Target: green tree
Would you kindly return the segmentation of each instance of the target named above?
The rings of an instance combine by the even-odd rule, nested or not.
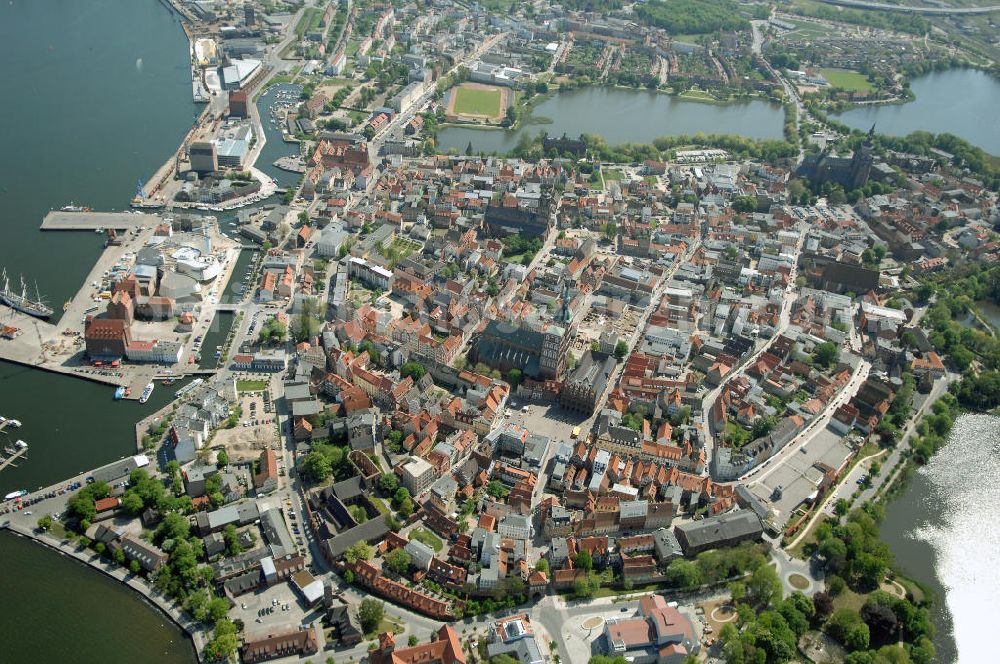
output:
[[[629,348],[627,343],[623,340],[617,342],[614,349],[614,353],[615,357],[619,359],[623,359],[628,353]]]
[[[196,620],[200,622],[205,621],[209,614],[210,596],[206,590],[199,590],[199,591],[189,594],[185,600],[184,605],[185,610]]]
[[[506,375],[506,379],[509,384],[514,387],[518,386],[522,382],[523,378],[523,374],[521,370],[516,368],[511,368]]]
[[[225,660],[235,654],[238,644],[238,640],[236,627],[230,620],[222,620],[216,623],[213,639],[209,641],[206,645],[204,653],[206,658],[210,661],[220,661]]]
[[[587,551],[579,551],[574,557],[574,564],[575,568],[584,570],[588,572],[593,569],[593,562],[591,554]]]
[[[404,574],[408,571],[412,561],[409,553],[404,548],[396,548],[385,555],[385,563],[388,568],[400,575]]]
[[[503,483],[498,480],[491,480],[487,485],[486,490],[487,494],[495,498],[501,499],[506,497],[511,492]]]
[[[400,369],[400,373],[402,377],[410,376],[415,382],[420,380],[427,372],[426,368],[421,364],[417,362],[406,362]]]
[[[363,631],[367,634],[373,632],[377,629],[383,618],[384,614],[384,603],[378,600],[367,598],[361,601],[359,609],[359,617]]]
[[[229,603],[226,599],[219,597],[213,597],[210,601],[208,607],[208,614],[213,623],[217,623],[226,618],[229,610]]]
[[[834,612],[826,626],[826,631],[834,638],[839,641],[849,650],[853,651],[864,650],[868,648],[870,635],[868,625],[864,623],[859,614],[853,610],[845,608]]]
[[[332,474],[332,468],[330,460],[323,454],[314,450],[305,457],[302,463],[302,472],[308,479],[314,482],[322,482],[329,478]]]
[[[412,647],[418,645],[419,641],[416,635],[411,634],[408,638],[408,646]]]
[[[360,560],[370,560],[374,553],[373,547],[364,541],[359,541],[346,549],[344,556],[348,564],[353,564]]]
[[[38,529],[44,531],[48,531],[52,527],[53,523],[53,519],[50,515],[46,514],[41,517],[37,520],[37,525]]]
[[[782,588],[781,583],[774,568],[769,565],[760,565],[746,582],[746,598],[753,606],[764,607],[770,605],[773,600],[781,598]]]
[[[186,540],[190,533],[190,522],[183,515],[173,512],[165,515],[154,534],[154,541],[161,542],[167,539],[180,540]]]
[[[242,552],[242,547],[239,542],[238,533],[234,524],[227,524],[224,529],[223,534],[227,552],[230,555],[237,555]]]
[[[750,436],[753,441],[768,435],[774,428],[777,424],[777,418],[774,416],[764,416],[756,419],[753,423],[751,429]]]
[[[388,472],[386,473],[382,473],[379,479],[379,488],[382,494],[386,496],[389,496],[395,493],[399,487],[398,477],[393,472]]]
[[[836,364],[839,359],[839,349],[831,342],[823,342],[815,346],[813,353],[813,359],[816,364],[824,368],[828,368]]]
[[[138,560],[132,560],[129,564],[129,569],[132,574],[137,575],[141,572],[141,566]]]
[[[550,571],[550,566],[548,560],[542,558],[537,561],[535,565],[535,569],[548,575]]]
[[[395,490],[392,500],[393,507],[399,508],[399,506],[403,501],[411,498],[411,495],[409,491],[406,487],[400,487]]]
[[[674,559],[668,566],[665,573],[665,578],[668,584],[674,587],[683,588],[692,588],[702,584],[701,572],[696,564],[692,561],[680,559]]]
[[[144,502],[139,493],[130,489],[130,490],[123,495],[121,499],[121,506],[131,515],[137,515],[143,511],[144,507]]]
[[[218,467],[223,468],[230,464],[229,457],[225,449],[222,449],[217,452],[216,461]]]

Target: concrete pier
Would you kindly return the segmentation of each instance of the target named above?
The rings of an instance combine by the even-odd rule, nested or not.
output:
[[[106,229],[125,230],[150,226],[160,223],[160,216],[141,213],[117,212],[76,212],[50,211],[43,219],[40,229],[50,231],[72,231]]]

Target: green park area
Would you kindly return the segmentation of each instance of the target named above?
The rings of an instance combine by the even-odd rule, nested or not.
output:
[[[420,542],[431,548],[436,552],[439,552],[443,547],[443,543],[441,539],[425,528],[417,528],[410,532],[409,538]]]
[[[495,117],[501,115],[501,91],[497,88],[467,87],[463,86],[455,89],[455,95],[454,110],[456,114],[487,116]]]
[[[795,19],[785,17],[781,20],[786,23],[793,23],[797,28],[783,34],[779,37],[786,39],[808,40],[821,38],[829,36],[838,32],[836,29],[821,23],[814,21]]]
[[[819,71],[830,84],[833,87],[852,92],[871,92],[875,88],[865,75],[854,71],[836,68],[822,68]]]
[[[262,391],[268,387],[268,381],[264,380],[237,380],[237,392],[255,392]]]

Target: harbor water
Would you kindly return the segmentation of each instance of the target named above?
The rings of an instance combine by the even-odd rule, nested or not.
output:
[[[8,614],[0,625],[0,639],[3,645],[0,661],[12,663],[43,662],[93,662],[131,664],[194,664],[196,660],[189,639],[162,614],[114,580],[48,548],[6,532],[0,532],[0,558],[4,563],[4,573],[0,575],[0,596],[4,599]]]
[[[272,124],[270,113],[272,108],[278,109],[282,105],[291,103],[296,100],[302,89],[302,85],[286,84],[271,85],[256,102],[267,140],[257,163],[257,167],[272,178],[282,187],[294,186],[300,179],[300,174],[283,170],[272,165],[278,158],[299,154],[299,144],[283,141],[281,127],[283,123],[279,119]]]
[[[45,212],[72,203],[102,211],[123,210],[128,206],[139,179],[149,178],[173,153],[202,108],[192,102],[187,40],[175,15],[158,0],[89,0],[85,4],[56,0],[14,1],[0,5],[0,60],[3,64],[3,120],[0,124],[0,211],[2,215],[3,241],[0,245],[0,263],[15,280],[21,273],[33,291],[34,283],[59,317],[63,303],[77,290],[98,256],[104,238],[94,233],[37,232]]]
[[[85,4],[56,0],[18,1],[0,4],[0,57],[4,63],[4,120],[0,127],[0,216],[3,220],[0,262],[12,276],[23,275],[60,315],[63,303],[79,288],[100,252],[103,238],[94,233],[38,232],[44,213],[71,203],[100,210],[126,209],[139,179],[148,178],[174,152],[201,108],[192,103],[187,41],[174,13],[158,0],[90,0]],[[5,533],[0,534],[0,560],[4,561],[0,592],[9,607],[9,617],[0,623],[0,662],[78,662],[191,664],[196,661],[190,641],[171,621],[124,586],[38,545]],[[22,421],[23,427],[0,435],[0,444],[23,438],[30,446],[28,456],[0,473],[0,492],[36,488],[135,452],[134,423],[166,403],[179,384],[169,388],[159,384],[147,404],[113,400],[111,387],[9,364],[0,364],[0,414]]]

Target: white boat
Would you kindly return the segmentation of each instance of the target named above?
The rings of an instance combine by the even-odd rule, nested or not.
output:
[[[12,500],[18,498],[22,497],[28,494],[28,490],[20,490],[5,494],[4,501]]]
[[[147,402],[153,391],[155,386],[153,382],[149,382],[144,389],[140,397],[139,402],[143,404]]]
[[[22,426],[21,422],[18,420],[14,419],[10,419],[9,421],[8,419],[8,426],[10,426],[16,428]]]
[[[21,440],[17,440],[15,444],[15,446],[19,449],[24,450],[22,449],[27,449],[28,445],[25,441]]]

